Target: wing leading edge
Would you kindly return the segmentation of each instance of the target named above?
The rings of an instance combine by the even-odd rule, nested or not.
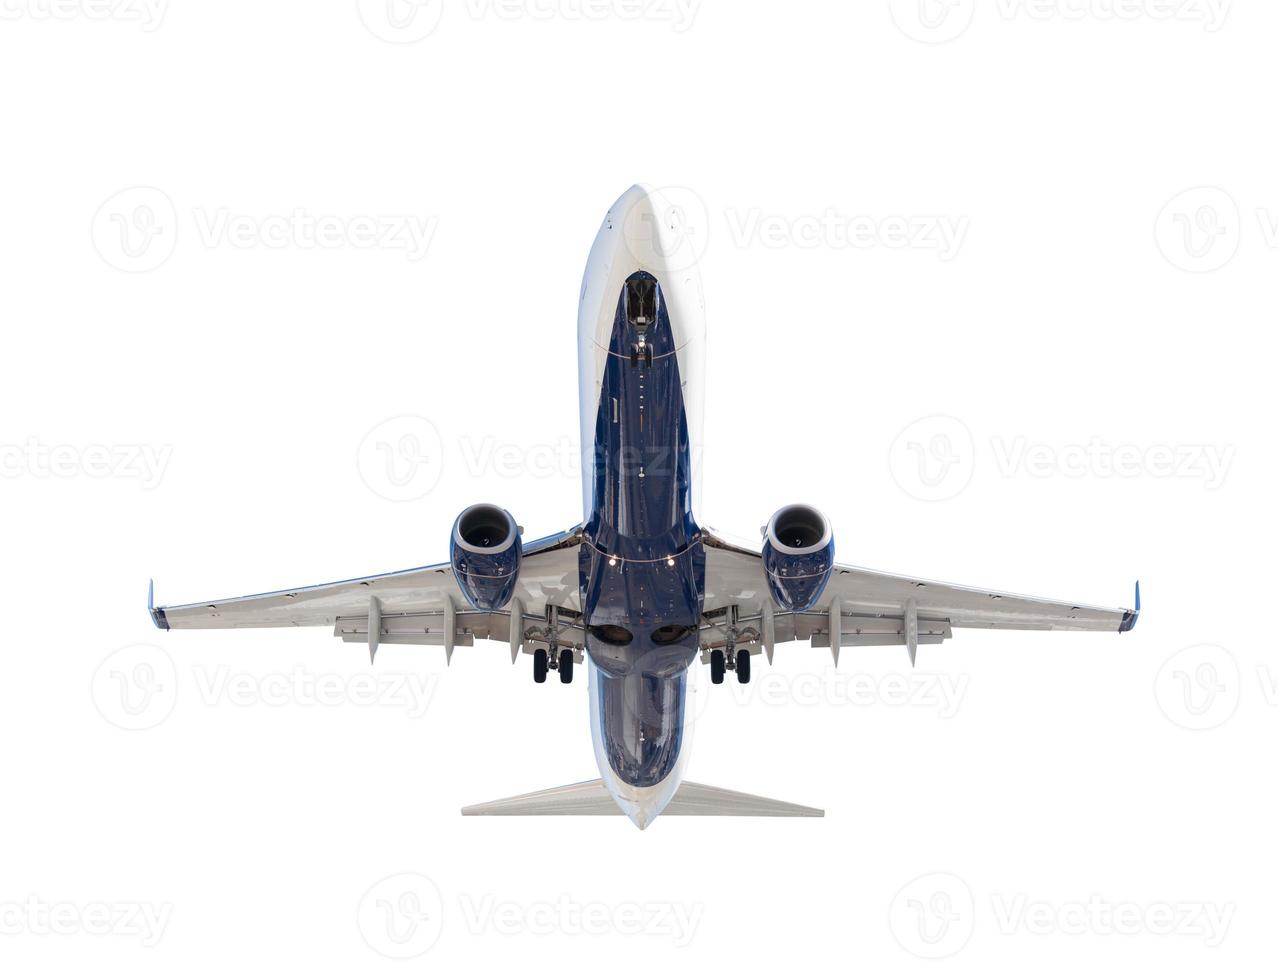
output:
[[[333,626],[335,635],[347,642],[367,643],[372,651],[381,643],[407,643],[443,646],[450,656],[454,645],[471,646],[475,638],[509,641],[515,654],[524,641],[543,637],[551,628],[562,645],[580,645],[578,561],[579,528],[531,542],[524,547],[515,594],[509,609],[491,613],[469,609],[448,563],[292,589],[198,603],[156,607],[152,585],[147,603],[154,624],[161,629],[217,629]],[[370,637],[370,623],[377,627]]]
[[[703,536],[706,553],[706,604],[708,623],[703,626],[703,648],[732,643],[729,634],[735,631],[738,642],[759,643],[770,656],[774,644],[806,639],[815,647],[830,647],[836,655],[841,646],[906,645],[913,652],[919,644],[941,643],[957,628],[988,629],[1100,631],[1128,632],[1135,626],[1140,612],[1140,590],[1137,582],[1134,608],[1112,608],[1057,601],[980,589],[837,564],[816,608],[799,613],[777,612],[772,605],[759,550],[731,544],[707,528]]]

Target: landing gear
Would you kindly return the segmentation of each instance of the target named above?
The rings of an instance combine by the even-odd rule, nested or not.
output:
[[[738,682],[742,684],[749,684],[751,677],[751,652],[747,649],[741,649],[736,651],[715,649],[710,652],[711,682],[716,685],[723,683],[726,675],[729,671],[734,671]]]
[[[711,680],[712,684],[718,685],[723,683],[725,675],[725,654],[723,650],[716,649],[711,651],[710,657],[711,675]]]
[[[571,649],[566,649],[559,652],[558,663],[558,671],[561,684],[571,684],[573,679],[574,657]]]
[[[548,652],[544,649],[535,649],[533,656],[533,678],[535,683],[542,684],[546,681],[548,674],[548,662],[549,664]]]

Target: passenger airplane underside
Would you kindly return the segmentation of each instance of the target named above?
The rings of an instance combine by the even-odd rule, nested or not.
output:
[[[582,286],[578,320],[584,508],[583,524],[525,545],[514,517],[501,507],[481,503],[462,512],[453,524],[449,561],[437,565],[299,589],[189,605],[150,607],[154,623],[162,629],[330,626],[343,641],[366,644],[372,655],[385,643],[441,646],[447,659],[479,638],[508,643],[513,663],[521,652],[531,656],[535,682],[543,683],[551,671],[570,684],[576,663],[588,664],[591,728],[600,779],[467,807],[466,815],[567,815],[625,813],[641,830],[660,814],[822,816],[820,810],[683,781],[691,733],[688,672],[698,659],[709,664],[712,684],[721,684],[729,671],[745,684],[760,650],[771,662],[776,645],[803,639],[838,656],[842,647],[904,645],[913,664],[918,646],[942,643],[955,628],[1129,631],[1139,617],[1139,584],[1134,609],[1104,608],[1031,598],[894,575],[836,563],[832,530],[821,513],[805,505],[786,506],[770,517],[757,547],[735,545],[696,521],[705,324],[700,278],[673,206],[658,193],[635,185],[610,208],[591,250]]]

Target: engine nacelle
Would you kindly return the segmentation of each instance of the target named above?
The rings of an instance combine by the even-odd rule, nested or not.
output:
[[[521,530],[509,512],[492,504],[477,504],[466,509],[458,517],[453,527],[451,539],[450,559],[457,583],[469,604],[478,611],[495,611],[508,605],[513,595],[518,575],[522,553]]]
[[[790,505],[776,512],[765,527],[762,551],[763,566],[771,595],[776,605],[785,610],[797,612],[809,609],[818,601],[831,575],[834,564],[834,541],[830,524],[819,511],[806,505]]]

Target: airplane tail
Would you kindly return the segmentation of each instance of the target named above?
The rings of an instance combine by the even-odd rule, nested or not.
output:
[[[595,816],[620,815],[621,811],[601,780],[596,779],[491,801],[462,808],[462,816]],[[824,817],[824,810],[691,782],[684,782],[662,812],[662,816]]]

